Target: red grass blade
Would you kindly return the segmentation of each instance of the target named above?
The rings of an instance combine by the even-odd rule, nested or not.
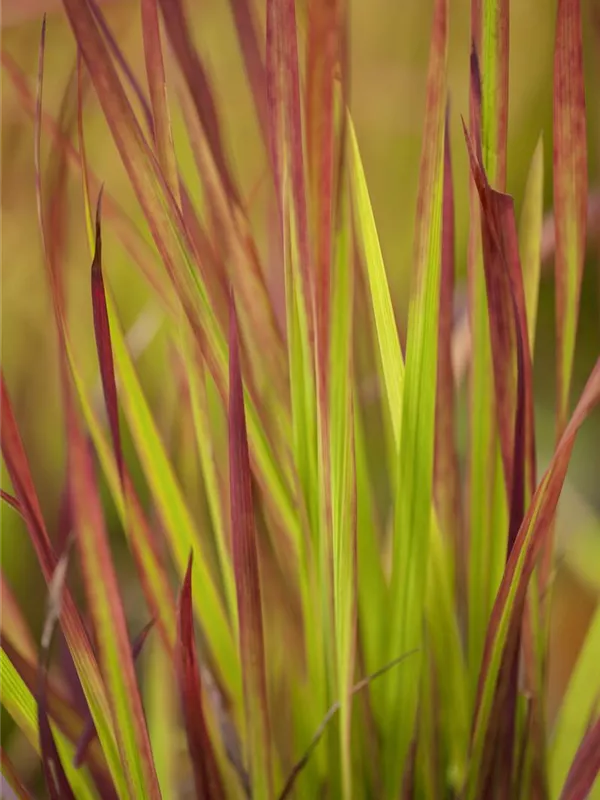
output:
[[[27,459],[17,427],[5,381],[2,374],[0,388],[0,407],[1,413],[0,440],[3,457],[17,498],[23,511],[26,525],[46,582],[50,583],[56,567],[57,560],[48,536],[33,483]],[[104,693],[97,665],[94,658],[88,636],[69,592],[65,589],[62,606],[61,624],[70,649],[73,654],[82,682],[87,683],[87,691],[92,690],[97,697],[100,707],[104,710]]]
[[[3,640],[8,636],[23,656],[33,661],[37,658],[36,646],[28,625],[23,615],[20,607],[2,571],[0,571],[0,607],[3,611],[0,615],[0,634]]]
[[[437,391],[436,398],[436,424],[434,471],[434,493],[439,522],[442,530],[453,544],[457,562],[457,575],[461,575],[465,556],[461,535],[461,493],[457,451],[454,439],[454,379],[452,367],[452,336],[454,312],[453,308],[455,273],[455,229],[454,196],[448,106],[446,116],[444,164],[442,243],[442,258],[440,284]],[[462,587],[463,579],[457,582]]]
[[[91,270],[91,286],[95,336],[98,359],[105,401],[119,475],[123,484],[124,478],[124,466],[119,427],[119,418],[117,392],[113,357],[110,336],[110,330],[102,270],[101,208],[102,204],[102,188],[97,201],[95,232],[95,250]]]
[[[565,478],[571,454],[579,428],[592,409],[600,402],[600,362],[599,358],[586,385],[576,409],[559,442],[551,462],[535,493],[510,554],[496,600],[488,628],[482,666],[479,681],[475,723],[473,733],[473,781],[467,794],[468,798],[478,797],[476,783],[481,773],[480,760],[487,744],[492,705],[501,687],[498,679],[503,663],[510,663],[519,639],[528,586],[539,554],[549,533]]]
[[[558,4],[554,61],[553,110],[553,177],[556,249],[555,256],[557,371],[556,435],[559,440],[566,426],[569,410],[570,392],[586,241],[588,179],[586,119],[580,0],[560,0]],[[546,592],[550,576],[554,547],[554,533],[552,532],[543,551],[540,578],[541,592]]]
[[[67,738],[74,743],[85,733],[86,723],[66,694],[68,690],[60,683],[56,679],[47,677],[45,690],[46,694],[48,713],[52,721]],[[35,696],[39,690],[39,667],[37,655],[32,658],[22,653],[9,636],[2,634],[2,649],[6,654],[14,668],[31,694]],[[107,765],[98,742],[94,742],[87,752],[86,763],[95,775],[102,775],[103,779],[108,779]]]
[[[47,684],[51,647],[57,622],[60,616],[62,597],[66,580],[70,547],[70,540],[57,564],[48,588],[48,606],[42,634],[41,649],[37,678],[38,685],[37,698],[37,710],[42,766],[46,784],[51,800],[75,800],[75,796],[65,773],[51,728],[48,713]]]
[[[0,488],[0,495],[1,499],[5,501],[9,505],[21,516],[23,517],[24,513],[22,508],[17,498],[8,492]]]
[[[509,556],[522,522],[525,509],[525,481],[528,477],[528,496],[532,495],[535,487],[535,453],[531,356],[528,341],[526,313],[513,203],[511,198],[491,189],[484,171],[475,158],[473,145],[467,135],[471,167],[481,202],[483,255],[489,310],[494,374],[497,402],[498,424],[510,510],[507,552]],[[520,632],[513,643],[513,650],[507,650],[500,676],[496,698],[496,713],[491,716],[494,723],[489,730],[481,778],[484,788],[491,781],[497,786],[502,782],[505,792],[510,791],[518,682]]]
[[[585,249],[588,187],[585,98],[580,0],[560,0],[558,4],[554,66],[554,140],[553,163],[556,240],[555,272],[556,286],[557,354],[557,437],[561,436],[567,421],[572,369]]]
[[[172,294],[159,267],[153,252],[120,206],[109,193],[105,191],[103,204],[105,215],[110,221],[123,244],[155,292],[158,299],[163,303],[170,314],[174,316],[175,310]],[[24,74],[6,51],[0,51],[0,58],[4,71],[18,95],[25,113],[31,117],[35,117],[35,101]],[[42,111],[41,124],[44,132],[67,159],[70,166],[76,170],[81,170],[82,158],[68,137],[54,118],[46,112]],[[100,179],[89,169],[88,174],[91,190],[98,192],[101,186]]]
[[[481,201],[484,263],[488,297],[495,383],[496,387],[498,423],[508,496],[511,500],[511,514],[516,515],[511,521],[512,534],[508,543],[509,553],[521,523],[524,507],[525,474],[528,478],[528,492],[532,495],[536,483],[535,467],[534,419],[531,357],[528,341],[525,300],[513,203],[512,198],[491,188],[481,164],[477,161],[473,145],[465,128],[472,172]]]
[[[143,37],[146,68],[151,101],[154,139],[159,163],[175,199],[179,199],[179,184],[168,103],[164,65],[158,13],[158,0],[144,0],[141,4]]]
[[[314,343],[314,292],[307,206],[307,193],[304,171],[303,134],[300,93],[300,80],[295,6],[294,0],[267,0],[266,58],[268,107],[269,115],[269,149],[275,180],[275,189],[279,208],[282,242],[290,239],[285,230],[288,218],[288,211],[293,211],[304,307],[307,317],[309,343]],[[290,199],[293,208],[287,209]]]
[[[97,491],[89,446],[79,427],[72,403],[67,405],[67,433],[69,449],[72,509],[88,605],[93,620],[116,729],[117,740],[126,769],[128,783],[134,796],[141,790],[150,798],[160,798],[160,794],[131,651],[124,613],[105,528],[101,504]]]
[[[21,781],[18,772],[12,763],[3,747],[0,747],[0,797],[6,798],[6,800],[32,800],[32,796]]]
[[[600,772],[600,717],[585,735],[577,751],[560,796],[560,800],[585,800],[590,794]]]
[[[175,662],[181,700],[182,711],[185,721],[188,745],[193,767],[197,796],[209,800],[218,800],[225,795],[204,714],[200,673],[194,635],[194,622],[192,602],[192,566],[193,558],[191,554],[189,561],[178,604],[178,636],[175,653]]]
[[[340,177],[335,174],[336,156],[336,136],[335,95],[340,67],[342,44],[341,38],[343,11],[343,0],[325,3],[320,0],[309,0],[308,7],[306,118],[307,155],[311,214],[311,229],[315,242],[314,261],[316,269],[315,279],[317,344],[319,353],[318,361],[325,395],[327,391],[324,381],[327,373],[327,365],[332,243],[332,236],[334,221],[335,189]]]
[[[85,760],[90,746],[96,736],[96,731],[91,715],[88,714],[85,727],[77,743],[76,752],[74,758],[74,764],[77,766],[81,765]],[[154,620],[150,620],[144,627],[133,642],[132,651],[132,656],[135,662],[140,654],[147,638],[154,625]]]
[[[239,206],[239,197],[229,170],[223,146],[216,106],[211,90],[209,78],[190,37],[190,27],[186,20],[182,0],[159,0],[165,27],[173,50],[192,96],[197,115],[201,122],[222,183],[229,198],[235,201]]]
[[[257,796],[267,798],[273,795],[271,745],[259,569],[252,491],[252,484],[246,427],[236,311],[232,294],[230,306],[229,361],[229,446],[232,549],[238,608],[240,653],[242,668],[246,734],[252,788]]]
[[[230,5],[240,45],[244,60],[245,72],[251,88],[257,116],[265,143],[268,143],[268,119],[266,85],[266,72],[257,34],[253,8],[250,0],[230,0]]]

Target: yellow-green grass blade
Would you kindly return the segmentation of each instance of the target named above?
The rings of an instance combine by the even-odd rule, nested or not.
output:
[[[70,742],[80,742],[85,730],[86,722],[72,705],[69,699],[67,687],[55,677],[47,677],[44,696],[47,713]],[[37,655],[32,660],[26,656],[17,648],[9,637],[3,637],[2,648],[28,690],[37,698],[40,668]],[[85,760],[88,767],[93,770],[95,774],[102,774],[108,775],[106,761],[103,756],[97,737],[85,750]],[[87,714],[87,720],[91,719]]]
[[[369,465],[367,459],[367,444],[363,417],[355,391],[354,406],[354,432],[356,483],[357,545],[357,576],[358,594],[359,636],[365,664],[365,671],[369,674],[375,671],[383,660],[384,646],[385,613],[388,606],[388,589],[385,579],[380,548],[381,543],[380,530],[375,514],[375,505],[369,472]]]
[[[40,742],[37,711],[37,702],[13,665],[4,649],[0,647],[0,677],[2,684],[2,705],[18,726],[36,752],[40,754]],[[100,797],[87,768],[77,768],[72,764],[75,753],[75,745],[71,742],[53,724],[53,732],[61,759],[70,784],[77,797],[86,800]]]
[[[215,540],[221,576],[224,588],[227,610],[234,631],[237,630],[237,613],[235,587],[231,557],[229,532],[223,507],[223,492],[220,486],[215,460],[216,452],[212,434],[206,383],[208,377],[202,354],[195,349],[185,330],[181,334],[181,351],[186,367],[186,379],[189,391],[195,437]]]
[[[600,661],[600,606],[594,614],[571,676],[554,725],[549,754],[549,766],[550,774],[549,783],[551,800],[555,800],[559,797],[579,745],[590,723],[597,717],[600,699],[600,688],[598,684],[598,665]]]
[[[557,447],[550,464],[537,489],[528,510],[510,555],[490,620],[478,690],[476,713],[472,736],[471,759],[465,797],[469,800],[475,800],[481,796],[482,759],[487,740],[493,706],[497,699],[498,680],[508,647],[513,648],[518,641],[529,583],[538,557],[550,530],[566,474],[571,454],[579,428],[590,412],[600,402],[600,359],[592,371],[577,407]]]
[[[69,471],[68,476],[71,494],[73,519],[89,610],[93,623],[118,743],[131,797],[161,798],[130,646],[125,617],[109,546],[102,508],[87,440],[79,425],[71,397],[66,396],[66,401]]]
[[[0,789],[6,796],[10,800],[31,800],[31,795],[22,782],[17,769],[10,759],[3,746],[0,746]]]
[[[402,391],[404,376],[404,362],[396,325],[390,292],[373,212],[367,186],[366,178],[360,155],[355,131],[350,115],[348,115],[347,127],[349,143],[349,167],[353,205],[354,222],[359,249],[366,268],[379,351],[378,365],[380,369],[387,407],[391,418],[396,450],[399,442],[402,404]]]
[[[336,642],[337,691],[340,704],[340,744],[342,768],[342,791],[345,798],[353,797],[352,779],[351,730],[352,710],[351,689],[353,684],[356,634],[356,491],[353,425],[352,315],[353,303],[353,268],[349,245],[349,216],[346,212],[342,217],[336,243],[336,257],[332,275],[331,344],[329,371],[330,401],[331,525],[333,556],[334,623]]]
[[[317,382],[316,378],[314,261],[309,230],[308,192],[305,172],[304,121],[302,113],[299,53],[295,3],[290,0],[269,0],[266,6],[266,77],[269,153],[274,178],[277,216],[277,238],[284,272],[289,375],[292,415],[292,449],[297,478],[297,500],[303,529],[299,543],[299,577],[307,660],[307,670],[314,702],[298,709],[309,728],[316,724],[329,703],[335,686],[333,671],[335,650],[332,614],[332,588],[331,543],[324,506],[328,455],[319,436],[325,421],[317,402]],[[329,754],[329,768],[322,750],[315,765],[324,775],[337,765],[336,757]]]
[[[161,40],[158,6],[158,0],[142,0],[141,7],[142,26],[146,72],[150,94],[152,113],[154,140],[158,161],[170,190],[179,205],[179,179],[176,162],[167,92],[167,85]]]
[[[519,229],[520,255],[523,274],[523,278],[527,316],[529,345],[532,359],[534,353],[541,264],[541,241],[543,217],[544,163],[544,152],[543,139],[540,134],[532,159],[527,180]]]
[[[7,636],[23,656],[33,663],[37,657],[37,649],[32,635],[29,626],[3,572],[0,567],[0,606],[3,612],[0,616],[0,635],[3,639]]]
[[[218,666],[226,688],[232,697],[239,698],[240,686],[239,664],[236,656],[232,631],[217,588],[208,566],[202,557],[203,545],[187,505],[144,394],[126,345],[113,301],[107,292],[107,301],[116,371],[121,383],[120,399],[158,512],[163,522],[173,557],[180,574],[184,576],[190,549],[196,553],[194,576],[195,584],[196,608],[212,654]]]
[[[446,780],[457,791],[462,787],[468,764],[470,725],[468,686],[468,678],[459,622],[456,614],[457,604],[453,572],[449,567],[454,559],[449,552],[452,545],[438,528],[436,517],[432,514],[430,537],[429,565],[426,608],[428,630],[432,655],[434,659],[439,692],[436,712],[439,727],[443,734],[444,764]]]
[[[177,752],[181,737],[172,733],[178,729],[174,674],[170,654],[160,639],[156,638],[148,645],[149,655],[144,659],[145,671],[143,682],[145,703],[147,711],[148,726],[161,792],[164,798],[175,797],[177,792],[178,778]]]
[[[447,0],[437,0],[434,9],[428,77],[415,238],[413,287],[410,299],[399,458],[394,504],[392,571],[390,590],[391,604],[388,652],[390,660],[401,653],[423,648],[423,616],[426,594],[430,531],[433,499],[433,472],[438,332],[437,328],[440,291],[443,179],[444,175],[444,138],[447,88],[446,71],[449,14]],[[391,673],[387,683],[387,705],[384,722],[387,739],[384,758],[386,796],[397,796],[416,721],[420,669],[426,656],[422,652],[406,664],[406,669]]]
[[[60,622],[76,668],[113,781],[124,797],[128,796],[127,786],[116,743],[113,724],[104,683],[88,637],[70,592],[64,590]],[[58,561],[51,545],[42,515],[27,459],[12,408],[3,374],[0,382],[2,422],[0,426],[0,435],[3,455],[16,496],[22,508],[30,537],[46,582],[50,584]]]
[[[113,65],[106,45],[89,6],[77,0],[65,0],[65,9],[91,76],[112,134],[160,254],[172,286],[178,295],[188,321],[195,333],[201,334],[206,351],[206,358],[222,398],[225,399],[227,380],[227,349],[225,335],[219,323],[203,278],[198,270],[199,258],[157,162],[146,141]],[[259,478],[267,490],[265,494],[296,548],[300,539],[297,514],[286,478],[274,458],[253,404],[248,405],[248,425],[253,448],[254,461]]]
[[[508,525],[508,508],[496,422],[495,394],[489,389],[493,384],[492,358],[487,293],[481,246],[480,204],[473,180],[470,186],[470,222],[468,267],[470,320],[473,349],[470,377],[469,491],[468,644],[472,699],[475,693],[487,623],[505,562]],[[500,191],[505,190],[508,107],[508,0],[472,0],[472,37],[476,50],[471,59],[471,130],[481,130],[482,154],[478,154],[492,187]],[[481,86],[479,90],[479,74],[473,74],[478,54],[482,65]]]

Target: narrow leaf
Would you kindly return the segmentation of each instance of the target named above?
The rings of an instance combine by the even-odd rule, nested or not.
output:
[[[472,767],[466,795],[468,800],[475,800],[478,796],[478,780],[481,775],[481,761],[493,703],[496,695],[498,680],[503,654],[513,652],[514,643],[519,635],[528,586],[536,561],[552,523],[578,429],[592,409],[600,402],[600,359],[592,371],[577,407],[557,447],[551,462],[535,493],[509,557],[490,621],[479,684],[476,715],[472,745]]]
[[[452,368],[452,336],[454,312],[455,256],[455,233],[454,192],[450,144],[449,105],[446,114],[444,153],[444,166],[442,239],[438,339],[438,361],[436,401],[434,476],[434,492],[437,514],[441,530],[453,546],[458,569],[462,571],[465,555],[464,544],[461,540],[461,492],[457,450],[454,438],[454,421],[455,413],[454,380]]]
[[[583,740],[589,720],[593,719],[600,695],[600,687],[598,683],[598,665],[600,657],[600,609],[596,609],[569,680],[554,726],[549,756],[549,782],[552,797],[558,797],[564,784],[571,765]]]
[[[541,264],[541,251],[543,212],[544,166],[544,155],[543,140],[540,135],[531,163],[525,191],[519,229],[520,256],[522,267],[527,316],[529,345],[532,360],[534,351]]]
[[[104,283],[102,271],[101,205],[102,201],[102,193],[100,193],[97,204],[95,228],[95,246],[91,270],[91,284],[95,337],[102,384],[115,455],[120,478],[124,480],[124,469],[119,428],[119,416],[116,384],[108,315],[106,305]]]
[[[32,797],[21,781],[17,771],[7,754],[4,748],[0,746],[0,796],[4,797],[8,800],[31,800]]]
[[[225,796],[204,713],[201,680],[194,635],[194,622],[192,606],[192,570],[193,558],[191,554],[181,591],[178,608],[178,638],[175,655],[175,662],[181,700],[181,706],[186,728],[187,740],[193,767],[197,796],[209,800],[217,800]]]
[[[234,570],[237,590],[240,650],[243,682],[246,732],[252,788],[257,798],[273,797],[271,744],[263,629],[259,568],[253,505],[251,477],[246,429],[236,313],[232,295],[230,310],[230,359],[229,442],[231,522]]]
[[[561,800],[585,800],[589,797],[600,771],[600,717],[585,735],[578,749],[568,775],[562,792],[560,796]]]
[[[168,100],[158,12],[158,0],[145,0],[141,3],[142,25],[146,69],[151,101],[154,137],[158,160],[168,185],[176,201],[179,196],[177,165],[175,157]]]
[[[437,327],[440,293],[444,164],[444,137],[447,88],[446,81],[449,12],[447,0],[437,0],[434,9],[426,97],[426,106],[419,183],[413,265],[414,273],[409,312],[406,354],[406,377],[402,401],[401,442],[394,501],[394,531],[391,586],[391,607],[388,648],[391,654],[422,647],[423,619],[421,613],[425,605],[433,495],[433,475],[438,332]],[[411,660],[406,669],[392,675],[388,683],[385,730],[389,738],[385,748],[384,763],[387,797],[397,796],[414,731],[418,700],[415,688],[420,682],[421,658]]]
[[[557,366],[557,436],[561,435],[567,421],[573,361],[585,251],[588,185],[585,98],[583,65],[581,9],[579,0],[559,0],[557,14],[554,65],[553,112],[554,136],[553,167],[556,238],[555,273],[556,285]]]
[[[93,620],[116,729],[117,740],[125,768],[131,797],[141,796],[158,799],[160,795],[141,700],[138,688],[123,608],[108,542],[88,444],[80,429],[74,408],[71,404],[67,409],[67,429],[69,450],[72,508],[89,609]]]
[[[48,588],[47,612],[43,627],[40,658],[38,668],[37,710],[42,766],[46,784],[51,800],[75,800],[75,796],[64,769],[49,721],[47,694],[46,689],[52,643],[57,622],[60,616],[64,587],[67,573],[70,545],[70,539],[58,562]]]

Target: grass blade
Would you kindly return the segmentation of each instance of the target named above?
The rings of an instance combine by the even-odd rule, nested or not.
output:
[[[579,0],[559,0],[557,13],[554,70],[554,144],[553,163],[556,240],[555,273],[556,287],[557,351],[557,437],[561,435],[567,422],[571,379],[585,250],[588,186],[585,99],[583,64],[581,11]]]
[[[247,440],[236,312],[232,296],[230,308],[230,393],[229,416],[230,491],[233,558],[237,592],[240,648],[244,694],[246,737],[253,795],[259,798],[273,797],[272,758],[265,658],[259,570],[249,457]]]
[[[85,630],[70,593],[65,589],[60,622],[85,693],[111,774],[117,787],[123,787],[124,779],[114,737],[113,726],[104,685]],[[2,419],[0,426],[0,435],[2,451],[15,493],[24,512],[28,531],[46,581],[50,582],[57,563],[44,523],[22,442],[20,437],[3,375],[2,374],[0,404]]]
[[[32,662],[36,660],[37,656],[35,643],[27,622],[21,611],[19,604],[2,571],[0,569],[0,604],[2,611],[0,618],[0,633],[3,640],[8,636],[22,655]]]
[[[132,797],[161,798],[158,785],[141,700],[138,688],[123,608],[110,552],[88,444],[80,429],[72,407],[67,421],[69,450],[72,509],[89,608],[93,620],[116,729],[116,734],[126,773],[129,789]]]
[[[586,734],[579,747],[560,796],[561,800],[586,800],[590,795],[600,771],[600,719],[598,719]]]
[[[352,780],[351,728],[352,716],[351,691],[354,677],[356,636],[357,526],[356,503],[356,475],[354,445],[352,337],[353,281],[353,264],[350,256],[348,242],[350,236],[349,215],[346,211],[338,233],[336,258],[332,278],[332,319],[330,361],[328,372],[330,391],[330,433],[331,527],[333,550],[334,625],[336,640],[337,693],[340,700],[340,739],[343,797],[353,797]]]
[[[122,482],[124,478],[124,467],[119,428],[119,416],[116,384],[109,323],[105,297],[104,281],[102,271],[102,245],[100,217],[101,211],[102,193],[98,198],[96,214],[95,231],[95,244],[91,270],[91,289],[95,336],[98,359],[103,390],[118,471]]]
[[[2,705],[15,722],[35,751],[40,755],[40,737],[38,723],[38,713],[37,702],[32,691],[21,678],[4,648],[4,643],[0,650],[0,674],[2,678]],[[82,800],[94,800],[98,797],[87,769],[78,769],[73,766],[74,745],[58,730],[54,729],[54,734],[58,751],[70,784],[76,793],[76,797]]]
[[[572,673],[555,722],[549,757],[550,776],[549,781],[551,798],[558,798],[577,752],[578,746],[582,741],[589,720],[594,719],[600,694],[597,678],[600,653],[600,609],[596,609]]]
[[[475,723],[473,732],[471,773],[466,793],[467,800],[473,800],[480,796],[478,782],[481,776],[482,754],[486,743],[492,705],[496,697],[498,678],[505,653],[514,652],[514,643],[518,639],[528,586],[536,561],[552,523],[578,429],[594,406],[600,402],[600,359],[593,370],[571,419],[557,447],[551,462],[534,495],[510,555],[490,620],[479,684]]]
[[[454,191],[450,145],[449,106],[446,113],[444,153],[443,215],[438,338],[438,361],[436,405],[434,473],[434,492],[437,514],[441,530],[452,544],[457,566],[457,586],[463,586],[458,578],[465,560],[464,544],[461,540],[461,493],[457,451],[454,439],[454,420],[455,414],[454,381],[452,366],[452,336],[454,309],[455,247]]]
[[[223,787],[204,715],[201,680],[194,636],[194,628],[192,604],[192,567],[193,559],[191,554],[180,595],[178,609],[178,637],[175,662],[181,699],[181,705],[186,727],[188,745],[193,766],[197,796],[211,800],[218,800],[225,796]]]
[[[392,654],[422,647],[422,617],[414,611],[425,606],[432,506],[436,386],[437,370],[437,323],[440,294],[445,112],[446,108],[446,67],[449,14],[447,0],[437,0],[434,10],[426,99],[426,108],[419,185],[415,239],[413,288],[410,302],[406,354],[406,380],[404,385],[400,452],[395,498],[391,590],[391,619],[389,646]],[[384,728],[389,737],[384,762],[387,797],[397,796],[414,729],[418,698],[414,687],[419,684],[421,658],[416,658],[404,669],[389,678],[388,704]]]
[[[535,340],[539,288],[541,268],[541,249],[543,214],[544,159],[543,139],[540,135],[532,160],[525,190],[519,230],[520,256],[522,267],[525,298],[527,312],[528,336],[531,358],[533,359]]]
[[[179,197],[179,182],[173,140],[169,108],[158,12],[158,0],[144,0],[141,4],[142,25],[146,71],[150,93],[152,113],[154,140],[159,164],[168,185],[176,201]]]
[[[70,545],[70,540],[64,552],[60,557],[48,588],[47,612],[42,634],[41,649],[37,678],[38,687],[37,696],[37,714],[42,768],[46,784],[51,800],[75,800],[75,796],[64,769],[51,728],[48,714],[47,683],[52,642],[62,603],[62,596],[67,574]]]
[[[8,756],[4,748],[0,746],[0,794],[8,800],[32,800],[32,797],[21,781],[18,773]]]
[[[557,364],[556,434],[559,439],[567,423],[582,278],[584,265],[586,236],[588,180],[586,121],[581,12],[579,0],[560,0],[557,9],[556,33],[554,57],[553,108],[553,178],[556,247],[555,260]],[[554,547],[554,533],[548,539],[542,558],[540,581],[543,592],[547,588],[551,572]]]
[[[73,743],[77,742],[85,732],[86,723],[67,697],[67,688],[55,679],[48,678],[46,682],[46,691],[48,710],[52,722],[65,738]],[[39,691],[38,668],[38,659],[31,660],[23,655],[14,645],[10,638],[3,636],[2,647],[6,655],[20,679],[29,692],[34,695]],[[86,762],[95,775],[107,776],[107,765],[97,741],[88,750],[86,756]],[[80,763],[75,755],[73,765],[79,767]]]
[[[395,446],[394,451],[399,447],[403,383],[404,385],[404,361],[395,320],[391,297],[376,226],[368,191],[367,184],[352,120],[348,117],[349,153],[349,167],[353,201],[354,221],[359,250],[361,254],[366,268],[379,350],[378,366],[382,375],[382,382],[392,425]]]

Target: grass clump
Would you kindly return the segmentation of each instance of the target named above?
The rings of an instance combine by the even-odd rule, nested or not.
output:
[[[540,266],[543,166],[541,144],[533,155],[521,227],[506,189],[509,37],[507,0],[472,0],[471,99],[462,119],[470,167],[470,235],[468,253],[468,328],[452,323],[455,286],[454,199],[446,66],[450,17],[449,0],[434,0],[406,345],[402,349],[349,101],[347,9],[339,2],[266,0],[263,31],[248,0],[232,1],[233,18],[264,145],[272,271],[283,291],[274,291],[259,235],[230,166],[209,74],[192,40],[181,0],[141,0],[147,90],[138,84],[95,2],[62,0],[79,49],[73,85],[78,107],[76,141],[43,110],[45,25],[41,40],[36,101],[8,54],[2,63],[34,120],[39,223],[56,326],[67,454],[64,540],[50,540],[4,377],[2,381],[2,454],[12,486],[2,497],[23,516],[49,591],[43,641],[36,647],[17,604],[7,604],[2,635],[2,704],[39,754],[45,786],[51,798],[229,797],[546,798],[569,800],[591,796],[600,765],[599,679],[590,679],[600,648],[597,624],[592,624],[556,721],[547,722],[548,628],[556,510],[578,429],[600,398],[600,360],[572,411],[570,391],[585,245],[588,187],[580,3],[559,0],[556,20],[553,167],[556,238],[557,437],[546,473],[537,476],[532,366]],[[138,375],[136,357],[104,268],[103,230],[114,231],[148,285],[149,304],[161,318],[180,401],[178,412],[203,503],[187,492]],[[78,174],[89,244],[90,284],[102,403],[87,381],[70,332],[64,288],[62,224],[67,213],[64,186],[56,177],[69,165]],[[92,85],[154,244],[152,248],[102,182],[102,166],[86,161],[82,99]],[[101,488],[106,484],[127,541],[150,623],[133,638],[108,534]],[[468,362],[469,441],[464,475],[460,472],[454,425],[460,348]],[[377,372],[377,404],[367,407],[360,391],[358,352],[366,347]],[[171,113],[181,115],[198,174],[184,173],[174,145]],[[76,670],[49,669],[54,633],[63,637]],[[2,779],[17,797],[30,796],[3,748]],[[153,638],[141,683],[135,663],[149,634]],[[49,138],[54,171],[42,172],[41,138]],[[374,430],[382,429],[384,465],[373,457]],[[84,588],[82,601],[70,588],[68,576],[76,572]],[[385,485],[385,509],[373,489]]]

